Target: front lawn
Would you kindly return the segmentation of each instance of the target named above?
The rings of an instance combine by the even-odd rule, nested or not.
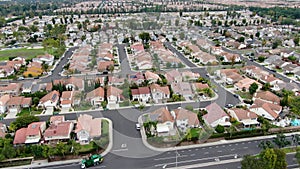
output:
[[[238,94],[241,98],[251,100],[252,99],[252,95],[248,92],[237,91],[236,94]]]
[[[42,110],[34,110],[32,107],[31,109],[27,108],[23,108],[20,113],[17,114],[17,116],[33,115],[40,114],[41,114]]]
[[[26,59],[31,59],[36,57],[36,56],[45,54],[45,53],[44,49],[31,49],[21,48],[23,49],[18,49],[2,50],[0,52],[0,61],[10,60],[8,59],[11,57],[24,57]]]

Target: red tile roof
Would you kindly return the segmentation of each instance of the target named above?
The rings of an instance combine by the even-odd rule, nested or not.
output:
[[[56,125],[54,124],[50,125],[50,127],[45,130],[44,135],[46,137],[56,137],[54,136],[60,137],[58,136],[64,137],[68,137],[70,133],[69,130],[70,132],[70,127],[72,127],[72,122],[61,122]]]
[[[132,95],[137,95],[146,94],[150,94],[150,90],[149,87],[140,87],[137,89],[131,89]]]
[[[24,144],[26,140],[26,136],[27,128],[22,128],[16,131],[14,139],[13,144]]]
[[[27,128],[26,136],[35,136],[41,134],[41,130],[40,129],[41,125],[46,125],[46,122],[34,122],[30,124],[29,124]]]
[[[207,112],[208,113],[204,115],[203,118],[210,124],[218,120],[223,117],[228,116],[220,106],[216,103],[213,103],[211,104],[206,107]]]
[[[166,107],[162,107],[158,109],[153,112],[149,113],[152,115],[157,115],[157,119],[156,119],[159,123],[163,123],[167,121],[169,121],[174,122],[174,118],[173,117]]]

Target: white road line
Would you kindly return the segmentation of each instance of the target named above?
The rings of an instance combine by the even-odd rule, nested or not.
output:
[[[191,154],[190,156],[195,156],[195,154]]]
[[[126,149],[121,149],[111,150],[117,152],[124,151],[128,151],[127,147]]]
[[[230,150],[232,151],[236,150],[234,149],[234,148]]]
[[[210,150],[212,147],[209,147]]]
[[[209,152],[205,152],[204,154],[209,154]]]
[[[207,149],[205,147],[201,149]]]
[[[248,149],[248,147],[243,147],[244,149]]]
[[[168,157],[159,158],[153,159],[156,161],[162,160],[175,159],[176,157],[177,156],[172,156]],[[188,155],[180,155],[179,157],[178,155],[177,158],[182,157],[180,158],[187,157],[188,157]]]
[[[238,143],[234,144],[237,145],[238,145]]]
[[[251,143],[251,141],[247,142],[250,143]]]
[[[217,152],[221,153],[223,151],[221,150],[217,151]]]
[[[217,149],[219,146],[216,146]]]
[[[237,155],[235,154],[228,154],[230,155],[226,155],[214,157],[210,157],[197,159],[189,160],[181,161],[177,161],[177,165],[178,164],[193,162],[207,160],[213,159],[212,160],[218,159],[222,157],[228,157]],[[155,167],[159,167],[167,165],[176,164],[176,162],[173,162],[169,163],[164,163],[155,165]]]
[[[194,149],[197,151],[198,151],[198,149]]]
[[[225,145],[221,146],[224,147],[225,147]]]
[[[192,151],[190,150],[192,149],[188,150],[188,151]]]
[[[229,146],[232,146],[230,143]]]

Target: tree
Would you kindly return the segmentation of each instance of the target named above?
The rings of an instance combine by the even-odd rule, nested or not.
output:
[[[296,36],[293,40],[295,44],[295,46],[299,46],[300,38],[299,36]]]
[[[249,93],[252,95],[255,93],[258,88],[258,86],[255,82],[251,84],[249,88]]]
[[[274,151],[277,156],[277,160],[276,160],[274,169],[283,169],[287,168],[286,154],[285,153],[282,149],[274,149]]]
[[[260,32],[256,32],[255,36],[258,38],[260,37]]]
[[[274,146],[271,141],[267,140],[268,141],[261,141],[259,145],[258,145],[261,149],[274,148]]]
[[[286,146],[291,144],[292,143],[288,140],[286,138],[284,134],[277,134],[276,138],[272,141],[280,148],[282,148]]]
[[[13,145],[7,144],[5,144],[2,150],[1,154],[8,159],[13,158],[17,157],[16,156],[16,152],[15,149],[11,146]]]
[[[241,36],[242,37],[239,37],[237,41],[241,43],[243,43],[245,41],[245,37]]]
[[[26,116],[21,116],[16,119],[15,121],[10,124],[10,130],[15,131],[21,128],[26,127],[31,123],[34,122],[38,122],[39,120],[39,118],[35,116],[31,115],[24,115]]]
[[[262,90],[266,91],[269,90],[270,90],[271,86],[269,82],[268,82],[264,84],[262,88]]]
[[[225,130],[224,126],[218,125],[217,126],[215,129],[216,132],[219,133],[224,133],[225,131]]]
[[[139,38],[142,39],[143,43],[148,43],[148,42],[150,39],[150,34],[148,32],[144,32],[139,34]]]
[[[243,160],[241,162],[241,168],[244,169],[264,169],[264,167],[262,163],[259,159],[254,157],[254,156],[249,155],[245,155],[243,158]]]
[[[277,158],[277,156],[274,150],[275,149],[265,149],[267,150],[263,150],[260,154],[260,157],[264,165],[264,168],[267,169],[274,169],[276,164]]]
[[[114,65],[110,65],[109,64],[108,69],[112,74],[114,70]]]

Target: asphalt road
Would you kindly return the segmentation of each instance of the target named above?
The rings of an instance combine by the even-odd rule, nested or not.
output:
[[[117,44],[116,47],[118,48],[119,58],[121,66],[121,70],[118,74],[122,76],[120,77],[127,77],[128,73],[129,74],[135,73],[131,70],[129,63],[129,60],[128,62],[125,46],[127,45],[123,44]]]
[[[214,161],[215,165],[202,167],[198,166],[197,168],[213,169],[216,168],[229,169],[240,168],[240,162],[236,162],[224,164],[217,163],[226,160],[232,160],[237,158],[241,158],[247,154],[257,154],[262,150],[257,146],[261,140],[255,141],[247,141],[236,143],[225,143],[221,145],[214,146],[210,146],[180,150],[176,150],[158,153],[157,152],[153,152],[152,156],[147,156],[140,150],[134,147],[130,148],[126,148],[115,150],[113,149],[109,154],[105,156],[104,162],[99,166],[92,168],[108,168],[139,169],[144,168],[148,169],[169,168],[199,164],[205,165]],[[127,154],[131,151],[131,149],[135,149],[132,151],[138,151],[139,155],[135,157],[130,157],[118,154],[120,152]],[[290,167],[295,167],[296,163],[292,155],[287,155],[287,160]],[[63,168],[70,169],[79,166],[79,164],[69,164],[67,165],[52,167],[49,168]]]

